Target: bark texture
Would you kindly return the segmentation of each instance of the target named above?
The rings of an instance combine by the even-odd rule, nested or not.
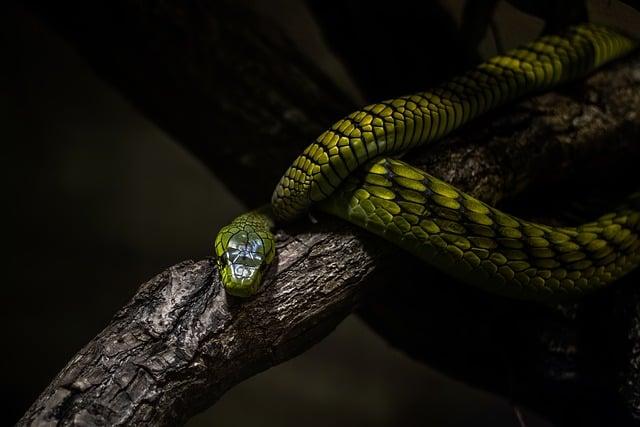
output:
[[[114,320],[69,362],[22,418],[20,424],[72,424],[90,425],[179,423],[215,402],[226,390],[244,379],[300,353],[330,332],[343,318],[359,306],[367,321],[394,345],[460,379],[503,394],[518,403],[534,407],[558,423],[596,425],[606,422],[632,423],[640,418],[639,361],[640,314],[636,272],[611,290],[575,305],[545,307],[495,298],[458,284],[416,261],[397,269],[398,252],[378,239],[320,213],[315,224],[305,220],[279,231],[277,266],[268,275],[262,293],[244,303],[227,297],[221,288],[212,259],[181,262],[142,285],[132,301],[115,315]],[[34,11],[57,27],[100,73],[211,168],[239,196],[250,205],[263,203],[282,170],[305,144],[353,105],[275,26],[241,5],[226,3],[133,0],[102,2],[29,2]],[[430,149],[416,154],[417,164],[490,203],[519,194],[531,176],[545,187],[576,188],[592,181],[570,181],[577,169],[599,167],[610,179],[592,180],[602,184],[633,180],[614,173],[639,160],[640,56],[636,55],[585,80],[494,112]],[[567,187],[558,184],[560,177],[570,176]]]

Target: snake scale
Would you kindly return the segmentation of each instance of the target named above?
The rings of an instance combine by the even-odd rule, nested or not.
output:
[[[375,233],[462,281],[500,295],[545,302],[577,297],[607,285],[640,264],[640,193],[632,194],[622,206],[592,222],[573,227],[554,227],[532,222],[507,214],[472,197],[421,170],[389,156],[439,139],[481,114],[529,93],[541,91],[582,76],[634,49],[635,42],[614,30],[594,24],[582,24],[570,28],[560,35],[546,35],[529,44],[492,58],[430,90],[369,105],[336,122],[297,157],[276,186],[270,205],[240,216],[217,233],[215,250],[223,283],[228,293],[242,297],[251,296],[258,291],[265,270],[275,256],[275,240],[271,230],[276,222],[293,220],[313,205]],[[363,170],[364,179],[352,178],[357,169]]]

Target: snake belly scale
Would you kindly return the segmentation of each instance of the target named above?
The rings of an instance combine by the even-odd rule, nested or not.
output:
[[[433,265],[465,282],[492,292],[516,298],[546,301],[576,297],[610,283],[640,263],[640,195],[631,195],[623,206],[593,222],[574,227],[552,227],[527,221],[500,211],[477,200],[419,169],[387,156],[438,140],[479,115],[524,95],[545,90],[564,82],[578,78],[634,49],[636,42],[610,29],[592,23],[572,27],[560,35],[548,35],[524,46],[492,58],[469,71],[430,90],[369,105],[336,122],[297,157],[276,186],[270,206],[241,215],[217,234],[215,248],[223,283],[230,294],[245,297],[257,293],[265,269],[274,258],[275,246],[271,229],[275,222],[294,220],[313,205],[373,232]],[[364,168],[364,181],[352,180],[353,171]]]

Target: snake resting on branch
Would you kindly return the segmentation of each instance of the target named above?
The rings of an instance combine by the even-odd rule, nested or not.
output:
[[[640,192],[630,195],[623,205],[591,222],[572,227],[558,227],[539,224],[507,214],[472,197],[421,170],[389,156],[438,140],[479,115],[524,95],[545,90],[564,82],[584,76],[602,65],[626,54],[636,47],[635,41],[611,29],[593,24],[582,24],[570,28],[560,35],[546,35],[531,43],[490,59],[430,90],[369,105],[336,122],[298,156],[278,183],[269,206],[241,215],[219,232],[214,244],[222,281],[228,294],[247,298],[258,291],[265,270],[275,256],[275,239],[271,230],[276,222],[294,220],[312,205],[375,233],[463,282],[500,295],[544,302],[575,298],[603,287],[635,268],[640,262]],[[355,169],[363,170],[364,179],[353,178]]]

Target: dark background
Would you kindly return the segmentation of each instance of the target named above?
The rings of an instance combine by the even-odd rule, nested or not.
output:
[[[3,138],[3,173],[9,195],[5,202],[6,258],[1,315],[4,342],[2,354],[2,424],[14,423],[73,354],[107,324],[113,313],[129,299],[139,284],[161,270],[183,259],[198,259],[210,253],[213,237],[220,226],[245,209],[203,166],[168,135],[147,120],[110,86],[101,81],[65,41],[22,7],[12,5],[0,17],[2,57],[0,76],[0,122]],[[226,394],[216,406],[191,421],[191,425],[207,425],[214,415],[219,425],[379,425],[519,425],[511,404],[503,399],[453,381],[396,351],[371,332],[356,316],[351,316],[327,339],[299,357],[248,380]],[[352,76],[326,46],[308,10],[301,1],[251,2],[259,12],[271,15],[316,62],[353,96],[362,98]],[[542,28],[543,22],[501,2],[495,16],[502,42],[509,46],[534,37]],[[640,33],[640,14],[618,2],[589,2],[590,18]],[[443,3],[449,19],[460,22],[461,0]],[[479,46],[483,57],[495,53],[495,41],[490,34]],[[550,425],[525,410],[524,415],[529,426]]]

